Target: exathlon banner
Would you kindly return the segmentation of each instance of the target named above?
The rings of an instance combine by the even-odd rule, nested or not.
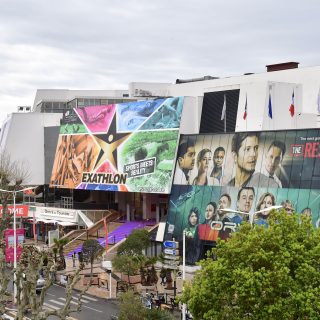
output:
[[[169,212],[167,221],[166,240],[174,238],[180,241],[184,230],[186,231],[187,251],[187,263],[192,264],[205,256],[206,251],[214,245],[218,237],[224,239],[228,238],[231,232],[235,231],[240,223],[245,220],[268,227],[268,211],[264,210],[272,206],[283,206],[289,214],[296,212],[310,216],[314,225],[318,227],[320,222],[320,130],[316,129],[309,130],[268,132],[251,132],[228,134],[182,136],[179,145],[174,183],[171,194]]]
[[[170,193],[176,152],[179,136],[180,123],[183,106],[183,97],[170,98],[133,102],[118,104],[77,108],[66,112],[62,121],[52,174],[50,186],[79,189],[159,193]]]

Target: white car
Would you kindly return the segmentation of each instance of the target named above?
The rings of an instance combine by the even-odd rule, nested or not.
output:
[[[40,293],[43,288],[45,285],[45,280],[40,274],[39,277],[37,281],[36,288],[36,292],[39,293]]]
[[[36,288],[36,293],[40,293],[43,288],[45,285],[45,280],[41,274],[39,274],[39,278],[37,279]],[[24,279],[26,277],[24,273],[23,275]]]

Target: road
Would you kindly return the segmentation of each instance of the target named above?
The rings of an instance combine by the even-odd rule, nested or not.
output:
[[[111,319],[111,315],[117,315],[119,307],[117,303],[113,301],[109,301],[106,299],[98,298],[88,295],[84,295],[82,298],[82,311],[79,313],[72,313],[71,316],[74,319],[85,320],[89,319],[100,320],[107,320]],[[60,309],[65,303],[65,288],[57,285],[53,285],[47,293],[44,304],[46,308],[51,309]],[[79,292],[74,291],[72,297],[72,302],[73,307],[77,307],[77,302],[79,298]],[[56,319],[58,318],[53,316],[47,319]]]
[[[119,309],[118,304],[114,300],[110,301],[106,299],[99,298],[88,295],[84,295],[82,299],[82,311],[79,313],[72,313],[71,315],[73,319],[85,320],[89,319],[100,320],[107,320],[111,319],[111,315],[117,315]],[[45,307],[49,309],[58,309],[62,307],[65,303],[66,299],[65,288],[61,286],[54,284],[49,289],[46,295],[45,300]],[[77,306],[77,302],[79,298],[79,291],[74,291],[72,296],[72,300],[71,304],[75,307]],[[11,281],[8,286],[8,290],[13,293],[13,285]],[[53,316],[47,319],[56,319],[58,318]]]

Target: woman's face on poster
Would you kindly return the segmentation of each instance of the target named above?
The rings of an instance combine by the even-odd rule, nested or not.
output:
[[[210,152],[206,152],[200,160],[199,165],[199,171],[206,172],[207,172],[210,166],[212,166],[212,153]]]
[[[198,222],[198,218],[195,212],[192,212],[192,213],[189,218],[189,221],[192,226],[195,226]]]
[[[214,209],[213,205],[209,204],[208,206],[207,204],[205,215],[206,220],[209,220],[213,218],[214,216]]]
[[[261,203],[261,207],[260,209],[262,210],[270,207],[274,205],[273,204],[272,197],[269,195],[267,195],[263,200],[262,205]],[[266,211],[261,214],[267,215],[270,213],[267,211]]]

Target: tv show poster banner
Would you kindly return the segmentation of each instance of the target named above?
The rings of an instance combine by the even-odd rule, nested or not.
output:
[[[296,212],[310,216],[314,225],[318,227],[320,223],[320,136],[319,129],[269,132],[249,132],[228,134],[200,135],[181,136],[178,152],[174,182],[170,197],[170,201],[165,240],[170,240],[174,238],[181,242],[184,229],[187,236],[187,263],[193,264],[203,257],[208,248],[213,247],[218,237],[225,239],[235,230],[242,221],[248,221],[268,227],[268,211],[261,211],[269,207],[279,205],[284,207],[289,214]]]
[[[61,124],[60,131],[51,178],[50,186],[79,189],[155,193],[170,193],[177,146],[179,137],[179,131],[184,99],[180,97],[150,100],[98,106],[90,106],[69,110],[65,113]]]

